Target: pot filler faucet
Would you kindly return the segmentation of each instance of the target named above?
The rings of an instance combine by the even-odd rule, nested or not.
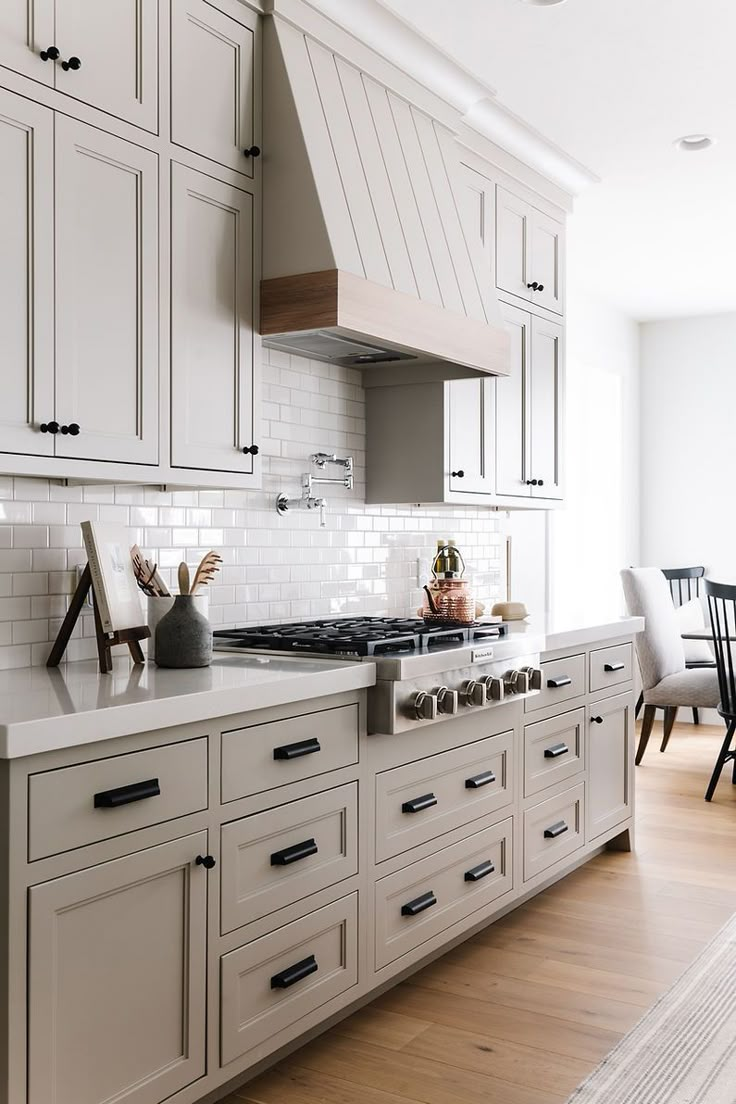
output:
[[[283,492],[278,495],[276,501],[276,508],[279,515],[284,517],[292,507],[319,511],[320,527],[326,527],[326,498],[314,495],[315,485],[339,485],[349,490],[353,489],[353,456],[341,457],[331,453],[319,452],[310,456],[310,462],[316,469],[316,474],[311,471],[302,474],[302,494],[300,499],[291,499]],[[342,477],[329,477],[324,474],[328,464],[343,467]]]

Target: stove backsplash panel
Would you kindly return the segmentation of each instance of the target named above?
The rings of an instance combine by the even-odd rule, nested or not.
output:
[[[184,490],[168,491],[130,485],[67,487],[45,480],[0,476],[0,670],[44,663],[76,583],[75,567],[84,561],[79,522],[93,518],[129,527],[130,538],[158,563],[173,588],[176,566],[183,558],[193,565],[211,547],[223,555],[223,569],[210,590],[210,619],[215,627],[357,613],[405,616],[421,604],[421,590],[417,584],[417,560],[427,567],[438,538],[455,538],[466,556],[481,599],[500,598],[503,587],[503,539],[499,515],[484,509],[418,508],[364,505],[365,440],[364,394],[359,372],[264,349],[263,423],[260,441],[265,474],[261,491]],[[301,472],[307,470],[309,453],[322,450],[355,457],[354,491],[328,487],[327,528],[320,529],[317,512],[294,512],[284,519],[275,514],[274,499],[279,491],[299,497]],[[91,614],[84,617],[67,652],[69,659],[91,658],[96,654]]]

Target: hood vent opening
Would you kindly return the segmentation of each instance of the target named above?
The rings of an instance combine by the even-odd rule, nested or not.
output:
[[[395,361],[416,359],[414,354],[393,349],[386,348],[360,340],[350,338],[332,330],[318,329],[269,336],[264,342],[269,347],[285,352],[303,356],[314,360],[352,367],[365,367],[370,365],[387,363]]]

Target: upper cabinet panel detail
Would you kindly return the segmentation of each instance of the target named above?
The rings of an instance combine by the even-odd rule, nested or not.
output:
[[[256,38],[259,32],[259,18],[243,7],[241,19],[236,20],[220,12],[203,0],[174,0],[171,15],[171,128],[173,142],[252,178],[260,152],[260,75],[257,69]]]
[[[562,224],[503,188],[497,187],[497,225],[497,288],[558,314],[563,314],[564,229]]]
[[[54,0],[3,0],[0,4],[0,64],[47,85],[53,86],[55,65],[52,59],[46,55],[46,50],[54,44]]]

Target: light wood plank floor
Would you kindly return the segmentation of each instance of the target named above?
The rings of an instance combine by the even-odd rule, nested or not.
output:
[[[678,724],[666,753],[660,756],[656,730],[641,767],[637,768],[638,803],[636,853],[605,853],[340,1024],[228,1098],[232,1104],[559,1104],[675,979],[736,909],[736,791],[726,770],[711,806],[702,799],[723,730]]]

